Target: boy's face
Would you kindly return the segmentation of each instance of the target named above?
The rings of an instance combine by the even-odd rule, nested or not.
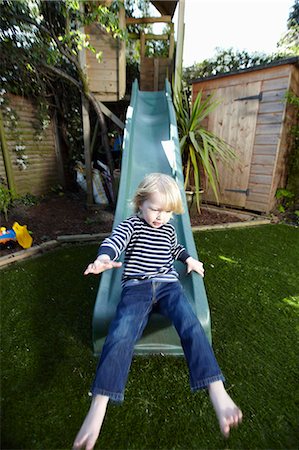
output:
[[[152,194],[147,200],[143,202],[139,209],[143,218],[148,224],[154,228],[159,228],[170,220],[172,216],[172,211],[165,210],[165,207],[162,201],[160,194],[157,192]]]

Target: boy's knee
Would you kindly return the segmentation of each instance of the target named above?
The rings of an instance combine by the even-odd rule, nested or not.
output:
[[[109,333],[109,340],[117,341],[126,342],[126,346],[130,341],[134,342],[135,341],[138,334],[139,324],[137,326],[129,320],[124,320],[119,322],[117,326]]]

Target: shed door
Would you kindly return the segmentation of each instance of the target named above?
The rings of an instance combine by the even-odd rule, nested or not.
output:
[[[248,188],[250,171],[259,103],[259,96],[261,88],[261,82],[254,82],[250,83],[217,88],[216,98],[221,98],[222,102],[209,117],[208,124],[208,129],[223,139],[233,147],[237,157],[230,166],[220,161],[218,162],[219,172],[219,203],[239,207],[245,207],[246,199],[248,195]],[[215,201],[215,196],[209,187],[204,197],[207,201]]]

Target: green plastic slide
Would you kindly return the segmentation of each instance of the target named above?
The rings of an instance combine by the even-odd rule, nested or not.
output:
[[[131,103],[127,110],[126,125],[124,136],[121,176],[114,223],[115,228],[121,221],[133,214],[131,202],[137,187],[146,174],[154,172],[161,172],[174,177],[179,185],[182,195],[185,213],[174,217],[173,222],[177,232],[179,242],[186,248],[190,255],[198,258],[192,233],[184,189],[184,184],[175,113],[172,101],[170,83],[166,80],[165,91],[151,92],[139,91],[137,79],[134,81],[132,90]],[[93,322],[93,331],[94,353],[99,354],[102,348],[109,325],[114,316],[121,292],[121,269],[113,269],[102,274],[94,311]],[[159,353],[177,355],[182,355],[183,351],[176,331],[168,319],[160,315],[153,313],[142,337],[135,347],[135,354],[146,354]],[[202,278],[197,273],[186,275],[186,265],[176,261],[176,266],[185,291],[210,341],[211,341],[210,320],[210,314],[204,286]]]

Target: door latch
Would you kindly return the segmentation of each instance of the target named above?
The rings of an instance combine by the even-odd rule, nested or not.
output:
[[[225,189],[225,191],[233,192],[237,193],[244,194],[247,196],[249,196],[250,191],[248,187],[246,190],[236,189]]]
[[[239,101],[252,100],[256,100],[256,99],[260,101],[261,101],[263,97],[263,93],[261,92],[257,95],[249,96],[245,97],[241,97],[241,98],[234,99],[234,101]]]

